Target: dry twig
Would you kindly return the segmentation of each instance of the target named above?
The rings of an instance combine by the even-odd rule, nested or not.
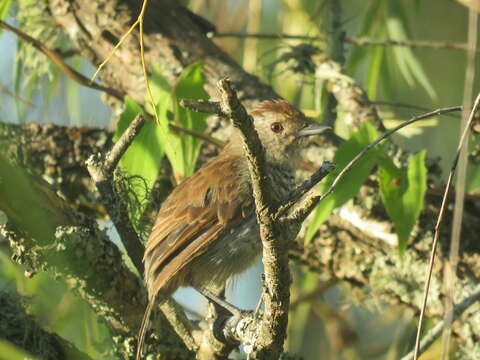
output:
[[[427,272],[427,276],[424,290],[424,294],[421,309],[417,331],[414,360],[418,358],[420,351],[420,340],[423,322],[428,296],[433,267],[435,261],[436,249],[438,241],[440,227],[442,223],[446,208],[448,197],[460,154],[460,152],[464,144],[472,122],[480,104],[480,93],[476,99],[470,114],[468,122],[463,131],[449,175],[438,218],[434,231],[434,237],[431,252],[430,260]]]

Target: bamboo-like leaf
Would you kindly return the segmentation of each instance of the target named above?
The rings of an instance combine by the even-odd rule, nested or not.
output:
[[[376,47],[372,55],[372,59],[368,70],[367,81],[367,92],[369,99],[376,99],[379,75],[382,68],[382,64],[384,60],[384,47]]]
[[[395,46],[393,48],[394,58],[401,73],[408,84],[412,87],[418,82],[426,91],[432,99],[436,99],[437,96],[432,84],[428,78],[422,65],[414,54],[412,49],[408,47],[403,47]],[[385,7],[386,25],[389,39],[400,40],[407,40],[411,37],[409,33],[407,18],[401,3],[395,0],[387,0],[387,6]]]
[[[334,209],[344,204],[350,199],[354,197],[363,183],[369,175],[378,158],[378,149],[372,149],[364,155],[346,176],[340,181],[332,194],[319,204],[315,211],[306,233],[306,242],[310,241],[319,227],[330,215]],[[360,129],[356,132],[345,142],[341,145],[335,155],[333,160],[338,166],[336,170],[330,174],[322,184],[322,192],[324,192],[332,183],[338,174],[356,155],[359,152],[366,146],[377,138],[377,132],[371,123],[364,123]]]
[[[376,20],[380,12],[381,6],[383,6],[383,0],[376,1],[370,2],[365,16],[362,23],[360,33],[359,31],[359,36],[376,35],[374,28],[376,24],[375,20]],[[360,64],[371,52],[372,48],[358,46],[353,48],[350,55],[348,59],[347,68],[351,74],[354,74]]]

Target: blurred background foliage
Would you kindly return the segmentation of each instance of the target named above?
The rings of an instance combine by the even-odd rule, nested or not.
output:
[[[315,73],[314,61],[332,56],[328,42],[330,21],[327,1],[311,0],[183,0],[192,11],[209,19],[217,28],[216,42],[248,70],[273,86],[282,96],[321,122],[328,104],[326,85]],[[292,307],[287,350],[308,359],[396,359],[411,347],[415,329],[412,312],[403,308],[382,304],[374,299],[360,305],[354,304],[344,286],[310,273],[301,267],[295,267],[292,289]],[[426,110],[462,104],[466,57],[465,50],[445,48],[356,45],[347,40],[343,61],[347,72],[365,88],[371,101],[378,104],[381,116],[388,128]],[[116,129],[110,107],[103,102],[99,92],[80,86],[67,78],[41,54],[5,31],[0,34],[0,122],[53,124],[108,127],[120,134],[140,109],[131,99],[127,100],[124,112]],[[452,0],[349,0],[342,2],[342,24],[348,39],[435,41],[451,43],[466,43],[468,9]],[[22,268],[9,260],[10,253],[5,243],[0,242],[0,289],[14,290],[27,297],[27,309],[46,330],[59,333],[93,358],[107,358],[111,340],[107,329],[83,301],[47,273],[38,274],[31,279],[24,277]],[[69,64],[88,77],[96,70],[79,55],[66,36],[45,17],[45,0],[0,0],[0,17],[63,54]],[[425,149],[428,159],[439,158],[441,169],[447,169],[453,158],[459,131],[459,116],[430,119],[407,128],[394,136],[393,141],[413,154]],[[167,88],[158,70],[152,74],[151,80],[161,119],[157,135],[168,133],[167,121],[172,119],[183,126],[199,131],[205,130],[205,119],[186,113],[176,101],[183,96],[205,98],[207,94],[202,90],[201,63],[187,69],[175,89]],[[425,178],[422,152],[404,163],[402,170],[379,154],[369,164],[367,159],[358,187],[376,163],[382,166],[380,177],[387,179],[380,190],[390,216],[411,217],[407,220],[413,225],[421,209],[421,204],[406,215],[394,202],[403,194],[393,195],[388,185],[393,177]],[[170,132],[162,144],[147,134],[144,139],[168,157],[177,181],[193,172],[201,141]],[[260,265],[237,279],[228,294],[240,306],[252,308],[258,298]],[[128,175],[141,175],[147,182],[145,192],[152,188],[157,168],[139,169],[136,159],[145,148],[141,145],[121,160]],[[345,145],[352,157],[358,149],[375,138],[374,129],[362,129],[363,133],[351,134],[340,118],[336,124],[337,132],[350,139]],[[192,290],[179,290],[178,299],[194,311],[202,311],[199,298]],[[468,193],[480,189],[480,168],[471,162],[468,174]],[[284,34],[306,36],[311,39],[261,38],[239,36],[245,33]],[[317,222],[307,235],[308,240],[328,213],[315,214]],[[0,342],[0,352],[12,351],[11,359],[19,358],[9,344]],[[438,359],[437,347],[433,346],[421,359]],[[341,193],[331,206],[337,206],[354,196]],[[423,198],[425,189],[411,193],[403,192],[412,199]],[[340,151],[335,160],[340,164],[347,163]],[[137,219],[141,216],[136,209],[131,217]],[[183,151],[168,150],[169,146]],[[103,224],[110,230],[111,223]],[[477,81],[475,92],[480,90]]]

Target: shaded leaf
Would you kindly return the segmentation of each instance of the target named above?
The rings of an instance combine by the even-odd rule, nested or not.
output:
[[[394,58],[401,73],[409,85],[413,87],[418,82],[426,91],[432,99],[436,99],[437,97],[436,93],[421,64],[414,54],[412,48],[406,47],[394,46],[392,50],[395,56]],[[387,0],[386,13],[386,26],[389,38],[395,40],[407,40],[411,38],[406,15],[401,3],[395,0]]]
[[[375,35],[374,27],[376,23],[375,21],[378,17],[381,6],[383,6],[383,0],[371,2],[367,10],[361,26],[361,29],[358,36]],[[352,50],[348,59],[347,67],[352,75],[354,74],[362,61],[370,54],[373,48],[367,47],[357,46],[352,48]]]

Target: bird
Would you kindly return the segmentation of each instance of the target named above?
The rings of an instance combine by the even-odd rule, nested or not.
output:
[[[137,349],[137,360],[140,356],[151,312],[155,303],[161,303],[175,292],[179,287],[191,286],[201,292],[212,286],[217,288],[223,285],[228,278],[242,272],[255,263],[261,253],[262,247],[255,211],[255,205],[247,159],[244,152],[242,138],[239,130],[234,128],[227,144],[219,154],[178,185],[174,189],[161,206],[147,241],[144,257],[145,270],[144,278],[148,292],[148,303],[139,333]],[[295,174],[301,151],[306,146],[308,136],[322,133],[330,127],[319,124],[308,118],[299,110],[284,100],[266,100],[257,104],[250,113],[255,128],[265,151],[266,169],[273,191],[273,201],[280,202],[286,199],[295,186]]]

